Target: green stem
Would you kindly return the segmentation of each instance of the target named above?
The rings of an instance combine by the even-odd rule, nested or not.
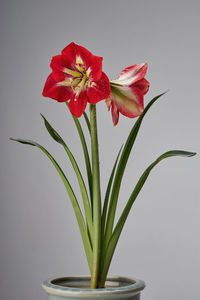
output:
[[[97,132],[96,109],[96,105],[91,103],[90,107],[90,111],[91,133],[91,143],[92,161],[93,183],[93,218],[94,222],[93,227],[93,264],[91,278],[91,288],[97,288],[98,284],[98,279],[100,263],[101,243],[101,204],[100,181],[99,161],[98,140]]]

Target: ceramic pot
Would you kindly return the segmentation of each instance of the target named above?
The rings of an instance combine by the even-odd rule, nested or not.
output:
[[[140,293],[144,288],[146,284],[142,281],[137,279],[133,279],[121,277],[111,277],[107,279],[106,283],[105,288],[99,289],[89,289],[90,281],[90,277],[63,277],[65,278],[60,278],[49,280],[44,281],[42,285],[43,289],[47,292],[50,300],[81,300],[85,299],[94,300],[118,300],[116,299],[125,300],[140,300]]]

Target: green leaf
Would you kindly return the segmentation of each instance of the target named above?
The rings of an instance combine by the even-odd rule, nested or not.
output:
[[[83,115],[88,128],[89,133],[91,134],[91,128],[89,119],[85,111],[83,114]]]
[[[105,247],[107,247],[108,242],[112,234],[113,227],[115,216],[118,199],[121,184],[123,176],[127,163],[129,156],[136,138],[143,119],[149,109],[155,102],[158,99],[163,95],[166,93],[162,93],[151,100],[146,107],[134,125],[128,137],[125,145],[117,168],[113,185],[109,208],[108,213],[106,228],[105,237]]]
[[[15,139],[11,138],[12,141],[16,141],[20,143],[29,145],[34,146],[40,149],[50,160],[51,161],[58,172],[64,184],[67,191],[73,207],[79,227],[83,242],[90,270],[92,271],[92,251],[88,235],[87,230],[82,213],[75,195],[71,186],[63,171],[62,170],[59,165],[53,157],[44,147],[37,143],[31,140],[17,139]]]
[[[68,156],[76,174],[80,189],[83,201],[86,219],[87,224],[88,226],[90,237],[92,237],[93,227],[92,220],[92,216],[91,209],[87,192],[86,188],[82,175],[75,159],[72,153],[64,141],[58,133],[51,125],[43,115],[41,115],[44,121],[46,129],[54,140],[59,143],[63,146]]]
[[[83,150],[85,162],[87,172],[88,182],[90,192],[91,206],[93,206],[93,200],[92,202],[93,197],[92,180],[92,173],[90,160],[87,146],[84,135],[82,128],[78,119],[72,115],[74,121],[80,138]],[[69,108],[68,104],[69,103],[65,102],[67,107]]]
[[[99,280],[103,282],[105,280],[114,252],[118,241],[124,225],[131,209],[134,202],[137,196],[142,188],[152,169],[162,160],[166,158],[176,156],[191,157],[195,155],[197,153],[178,150],[173,150],[165,153],[158,157],[144,172],[140,178],[133,191],[122,213],[110,239],[107,247],[101,271],[101,280]]]
[[[105,226],[106,218],[107,214],[107,210],[109,201],[110,192],[113,180],[113,179],[117,164],[119,158],[123,145],[122,145],[119,151],[114,164],[110,177],[108,183],[105,195],[104,203],[103,207],[102,220],[101,227],[102,225],[102,241],[103,241]]]

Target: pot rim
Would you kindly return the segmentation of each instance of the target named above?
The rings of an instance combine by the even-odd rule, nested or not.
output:
[[[48,294],[62,296],[68,296],[74,298],[84,298],[86,297],[91,298],[96,296],[104,298],[105,296],[114,295],[117,297],[117,295],[136,295],[145,288],[145,284],[143,280],[129,278],[125,277],[112,276],[107,278],[106,283],[112,285],[111,287],[102,288],[98,289],[94,289],[75,287],[70,284],[77,282],[81,283],[85,283],[90,281],[90,277],[86,276],[78,276],[76,277],[63,277],[52,279],[45,280],[42,285],[43,288]],[[67,286],[67,282],[69,281],[69,286]],[[121,282],[121,287],[120,285]]]

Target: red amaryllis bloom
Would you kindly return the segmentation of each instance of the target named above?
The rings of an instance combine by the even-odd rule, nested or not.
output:
[[[65,102],[69,100],[69,107],[72,114],[76,117],[80,117],[83,113],[88,102],[94,104],[110,96],[110,87],[109,80],[105,73],[102,72],[102,57],[95,56],[85,48],[72,42],[67,47],[62,50],[61,54],[53,57],[50,65],[52,72],[47,79],[43,91],[43,96],[52,98],[60,102]]]
[[[112,118],[114,125],[117,125],[119,118],[119,113],[120,113],[130,118],[138,117],[144,110],[143,97],[148,91],[149,87],[149,83],[144,77],[147,71],[147,66],[146,62],[141,64],[136,64],[128,67],[123,70],[119,75],[118,79],[110,82],[111,88],[111,96],[105,100],[109,111],[111,107]]]

